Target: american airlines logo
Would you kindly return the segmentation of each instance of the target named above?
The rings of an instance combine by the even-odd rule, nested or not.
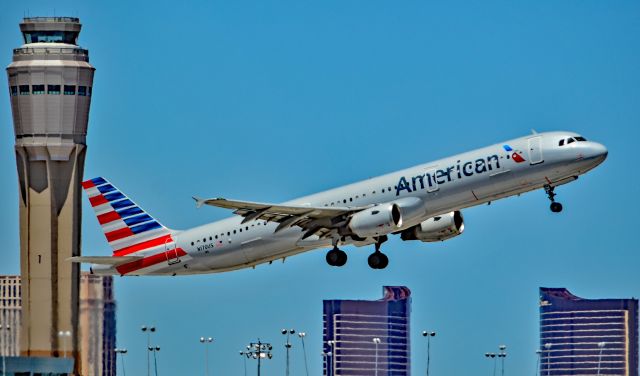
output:
[[[467,161],[465,162],[457,161],[456,165],[436,170],[432,172],[407,178],[403,176],[400,178],[396,186],[396,196],[399,196],[401,192],[405,190],[410,193],[419,189],[431,188],[435,188],[440,185],[450,182],[457,177],[457,179],[462,179],[464,176],[469,177],[475,174],[481,174],[500,169],[500,159],[498,155],[494,154],[485,158],[480,158],[473,161]],[[520,163],[519,159],[525,160],[520,154],[514,151],[513,155],[518,155],[518,160],[514,156],[514,161]],[[510,147],[508,151],[513,151]]]

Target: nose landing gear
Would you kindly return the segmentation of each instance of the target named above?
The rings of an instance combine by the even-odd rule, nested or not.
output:
[[[561,203],[555,201],[555,197],[556,195],[554,191],[554,187],[553,187],[549,185],[545,185],[544,188],[546,193],[548,197],[551,202],[550,206],[550,210],[555,213],[560,213],[563,209],[563,207]]]

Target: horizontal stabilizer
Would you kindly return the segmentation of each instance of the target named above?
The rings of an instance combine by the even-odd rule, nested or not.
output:
[[[123,256],[119,257],[103,256],[77,256],[66,259],[69,261],[76,263],[87,263],[103,265],[109,265],[116,266],[130,262],[138,260],[144,258],[141,256]]]

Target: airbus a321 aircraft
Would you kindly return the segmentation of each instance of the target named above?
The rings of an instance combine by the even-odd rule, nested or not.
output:
[[[232,210],[234,217],[182,231],[167,228],[137,205],[105,179],[100,177],[85,181],[83,185],[109,244],[114,249],[113,256],[99,257],[74,257],[71,261],[92,263],[91,273],[105,275],[177,275],[222,272],[251,267],[322,247],[332,247],[325,256],[329,265],[339,267],[347,263],[347,254],[337,247],[344,245],[375,245],[375,251],[367,258],[370,268],[383,269],[388,265],[388,257],[379,250],[389,235],[398,235],[405,241],[416,240],[424,242],[442,241],[460,235],[464,229],[461,209],[542,188],[551,202],[550,211],[560,212],[563,206],[555,200],[554,188],[573,181],[605,160],[608,152],[604,146],[571,132],[550,132],[530,135],[319,193],[278,204],[243,201],[220,198],[205,199],[195,198],[197,206],[209,205]]]

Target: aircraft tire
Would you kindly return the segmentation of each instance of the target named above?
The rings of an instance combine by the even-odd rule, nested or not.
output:
[[[345,252],[337,248],[335,248],[327,252],[326,257],[326,262],[331,266],[341,266],[345,265],[347,260],[347,256]]]
[[[387,256],[382,253],[378,251],[377,251],[373,253],[368,257],[368,265],[373,269],[382,269],[388,265],[388,260]]]
[[[550,206],[550,210],[555,213],[558,213],[562,211],[563,209],[563,207],[561,203],[557,202],[552,202]]]

